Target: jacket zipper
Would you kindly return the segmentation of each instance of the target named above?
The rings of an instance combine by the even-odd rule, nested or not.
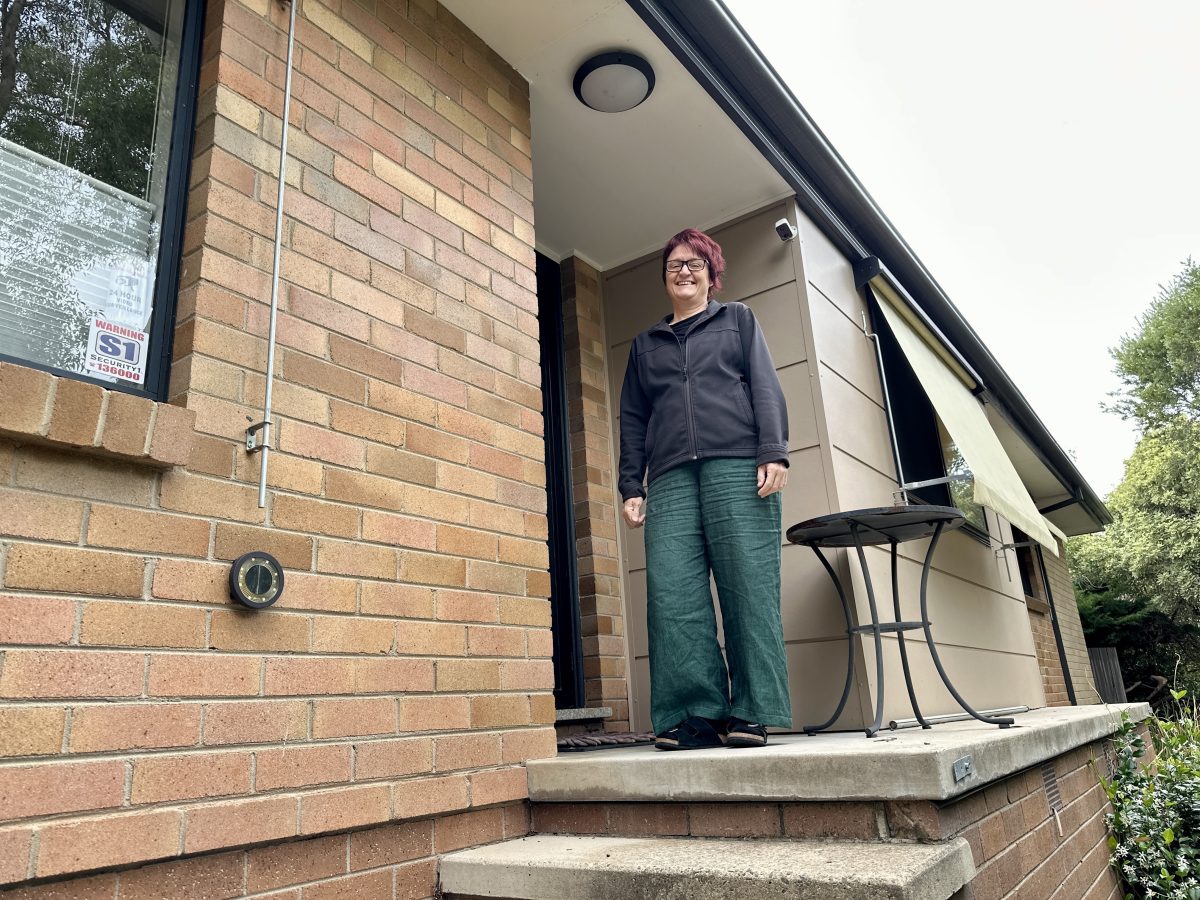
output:
[[[685,401],[687,409],[687,422],[692,453],[690,457],[694,460],[698,458],[698,450],[695,431],[694,414],[691,392],[691,384],[688,372],[688,353],[687,334],[682,337],[675,335],[681,348],[683,360],[682,374],[685,387]],[[694,329],[695,323],[689,331]]]

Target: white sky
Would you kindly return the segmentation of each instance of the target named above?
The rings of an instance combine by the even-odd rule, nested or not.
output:
[[[1188,256],[1200,257],[1200,3],[1190,0],[1119,3],[1112,0],[1019,0],[987,5],[956,0],[726,0],[727,4],[867,189],[981,337],[1097,492],[1103,496],[1119,482],[1137,437],[1131,425],[1099,407],[1118,386],[1109,352]]]

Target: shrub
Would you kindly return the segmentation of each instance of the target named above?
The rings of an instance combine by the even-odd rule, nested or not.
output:
[[[1147,747],[1134,722],[1123,712],[1121,725],[1114,737],[1116,764],[1111,780],[1101,780],[1113,808],[1107,818],[1110,834],[1111,863],[1126,885],[1128,898],[1169,898],[1173,900],[1200,900],[1200,727],[1195,700],[1189,708],[1180,702],[1186,692],[1173,690],[1177,715],[1172,718],[1149,718],[1146,723],[1158,758],[1146,765],[1141,762]]]

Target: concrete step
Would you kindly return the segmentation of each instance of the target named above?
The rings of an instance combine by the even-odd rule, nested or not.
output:
[[[446,896],[519,900],[734,900],[801,898],[805,900],[947,900],[976,874],[969,845],[961,838],[938,844],[833,842],[682,838],[630,838],[543,835],[522,838],[445,855],[440,862],[441,885]]]

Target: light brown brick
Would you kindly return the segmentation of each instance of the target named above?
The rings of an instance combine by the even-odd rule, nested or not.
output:
[[[472,660],[440,659],[437,662],[437,690],[445,692],[472,692],[492,690],[498,690],[500,686],[500,664],[493,660]]]
[[[51,814],[120,807],[124,796],[125,766],[124,761],[111,760],[100,762],[73,763],[62,762],[0,767],[0,821]]]
[[[280,612],[264,613],[260,611],[244,610],[217,610],[212,613],[209,641],[210,648],[221,650],[267,650],[297,652],[308,651],[310,644],[310,631],[309,616]]]
[[[467,564],[465,560],[433,553],[424,553],[416,551],[400,551],[400,580],[422,584],[441,585],[453,587],[463,587],[467,577]]]
[[[65,710],[60,708],[15,706],[0,708],[0,758],[9,759],[24,756],[57,754],[61,751],[65,721]]]
[[[48,591],[59,591],[96,596],[141,597],[145,562],[141,557],[63,547],[17,544],[9,552],[5,582],[6,587]]]
[[[402,733],[409,732],[455,730],[464,730],[471,726],[470,707],[468,698],[459,696],[443,696],[439,697],[409,697],[400,699],[400,728]]]
[[[500,663],[500,688],[504,690],[527,691],[543,691],[552,690],[554,686],[554,675],[553,664],[550,659],[538,659],[534,660],[505,660]],[[624,657],[614,661],[619,664],[620,672],[624,674]]]
[[[86,819],[78,822],[50,823],[40,829],[36,876],[47,877],[72,872],[170,857],[178,852],[182,822],[180,812],[173,810],[148,811]]]
[[[477,728],[510,727],[530,724],[530,708],[528,699],[522,695],[494,695],[471,698],[471,726]]]
[[[314,617],[313,624],[312,648],[314,652],[366,654],[385,654],[391,651],[395,642],[396,624],[390,620],[341,616],[328,616],[320,615]]]
[[[28,866],[33,834],[33,828],[0,828],[0,884],[9,883],[26,879],[28,872]]]
[[[74,450],[59,452],[46,448],[30,449],[17,454],[13,479],[16,486],[79,498],[97,499],[110,502],[149,506],[157,474],[145,467],[128,463],[85,456]]]
[[[435,524],[427,521],[399,515],[371,510],[363,510],[363,538],[369,541],[404,547],[431,550],[435,547]]]
[[[353,674],[353,663],[350,659],[327,658],[295,658],[278,657],[266,659],[265,667],[265,694],[274,696],[291,695],[347,694],[352,692]]]
[[[208,703],[205,708],[203,741],[208,745],[294,742],[308,737],[308,703],[300,701],[252,700],[247,701]]]
[[[345,788],[304,795],[301,800],[301,833],[310,834],[346,829],[386,821],[389,817],[391,800],[389,787],[383,785]]]
[[[501,741],[499,733],[486,733],[445,736],[435,739],[435,771],[442,772],[464,769],[475,769],[499,764],[501,756]]]
[[[436,852],[446,853],[467,847],[471,847],[500,840],[504,837],[504,811],[498,808],[477,811],[442,817],[436,820]]]
[[[318,883],[305,888],[304,893],[309,900],[358,900],[358,898],[380,898],[393,896],[393,873],[389,870],[375,870],[350,875]]]
[[[214,604],[230,603],[228,580],[228,565],[170,559],[158,559],[155,563],[151,592],[156,599],[181,600]]]
[[[72,638],[77,604],[70,600],[37,596],[28,597],[0,594],[0,644],[68,644]]]
[[[524,656],[526,651],[526,629],[519,628],[485,625],[471,625],[467,627],[468,647],[468,654],[472,656],[498,656],[517,657]]]
[[[470,776],[471,806],[484,806],[524,799],[529,796],[525,766],[512,767],[486,770],[472,773]]]
[[[557,737],[552,728],[537,728],[503,733],[502,739],[502,762],[510,764],[515,763],[522,763],[530,759],[553,758],[557,751],[556,745]]]
[[[0,411],[0,431],[18,435],[44,435],[49,416],[50,396],[56,379],[49,375],[14,363],[0,362],[0,395],[6,399]]]
[[[404,822],[365,831],[355,832],[350,835],[350,866],[352,870],[370,869],[429,856],[433,851],[432,839],[433,821]]]
[[[192,410],[169,404],[158,404],[157,407],[149,451],[150,457],[157,462],[169,465],[186,465],[191,457],[193,447],[199,436],[195,430],[196,413]]]
[[[440,523],[437,528],[437,551],[440,553],[495,561],[497,552],[497,536],[480,530],[466,528]]]
[[[110,452],[126,456],[141,457],[147,455],[150,436],[151,422],[155,405],[152,400],[110,390],[108,394],[100,442],[101,446]]]
[[[257,507],[257,492],[255,487],[189,474],[180,470],[172,470],[163,474],[160,491],[160,502],[163,508],[197,515],[251,522],[263,522],[265,512]]]
[[[5,653],[4,666],[0,673],[0,698],[41,698],[64,697],[73,699],[139,696],[142,691],[144,664],[143,654],[99,651],[81,651],[9,650]]]
[[[430,486],[436,484],[436,461],[424,456],[391,447],[369,444],[367,458],[367,471],[409,483],[415,483]]]
[[[253,696],[258,695],[261,663],[259,657],[229,656],[212,653],[197,654],[153,654],[150,661],[149,682],[149,695],[157,697],[208,697]]]
[[[253,849],[247,852],[247,891],[254,893],[294,884],[300,884],[327,878],[346,872],[347,839],[344,834],[324,838],[301,841]]]
[[[83,504],[76,501],[23,490],[0,489],[0,535],[30,538],[40,540],[75,542],[79,539],[82,524]]]
[[[349,506],[285,494],[276,494],[272,501],[271,517],[274,525],[280,528],[341,537],[353,538],[358,536],[360,511]]]
[[[434,662],[428,659],[388,658],[360,658],[353,661],[353,689],[356,694],[393,694],[401,692],[426,692],[434,690]]]
[[[265,842],[292,837],[297,833],[298,799],[291,797],[273,797],[269,798],[227,802],[189,807],[186,812],[186,831],[183,850],[187,853],[199,853],[239,844]]]
[[[422,656],[462,656],[466,653],[465,628],[461,625],[446,623],[415,621],[399,622],[397,633],[397,652],[407,655]]]
[[[290,533],[276,529],[226,523],[217,523],[214,545],[214,556],[218,559],[232,560],[252,550],[260,550],[272,554],[285,569],[307,570],[311,568],[313,539],[305,535]]]
[[[389,548],[344,542],[327,539],[319,539],[317,550],[317,570],[321,572],[371,578],[392,579],[396,578],[396,551]]]
[[[362,586],[362,612],[367,614],[403,617],[426,618],[432,616],[434,607],[434,596],[431,588],[375,582],[364,582]]]
[[[244,877],[244,861],[241,853],[227,853],[164,863],[144,867],[123,873],[120,880],[120,900],[152,900],[172,896],[182,897],[215,896],[231,897],[242,893]]]
[[[205,610],[176,605],[127,602],[94,601],[85,604],[80,629],[80,643],[88,645],[187,648],[202,648],[205,644]]]
[[[357,781],[385,778],[396,778],[430,773],[433,768],[433,744],[429,738],[407,738],[400,740],[378,740],[359,743],[356,748],[354,767],[354,776]]]
[[[395,733],[397,726],[397,713],[395,700],[388,698],[368,698],[370,699],[319,700],[314,703],[312,732],[313,738],[327,738]]]
[[[258,751],[255,779],[255,789],[260,792],[282,788],[303,787],[349,781],[351,773],[351,748],[349,744],[326,744],[278,749],[267,749]]]
[[[90,546],[198,557],[208,554],[210,524],[205,520],[93,503],[88,522],[87,541]]]
[[[196,704],[146,703],[141,704],[94,705],[75,707],[71,724],[70,747],[73,753],[169,748],[191,746],[199,743],[200,729],[200,706]]]
[[[250,787],[251,755],[246,752],[221,752],[217,753],[197,753],[174,756],[161,756],[139,759],[134,761],[131,800],[135,804],[249,793]]]

